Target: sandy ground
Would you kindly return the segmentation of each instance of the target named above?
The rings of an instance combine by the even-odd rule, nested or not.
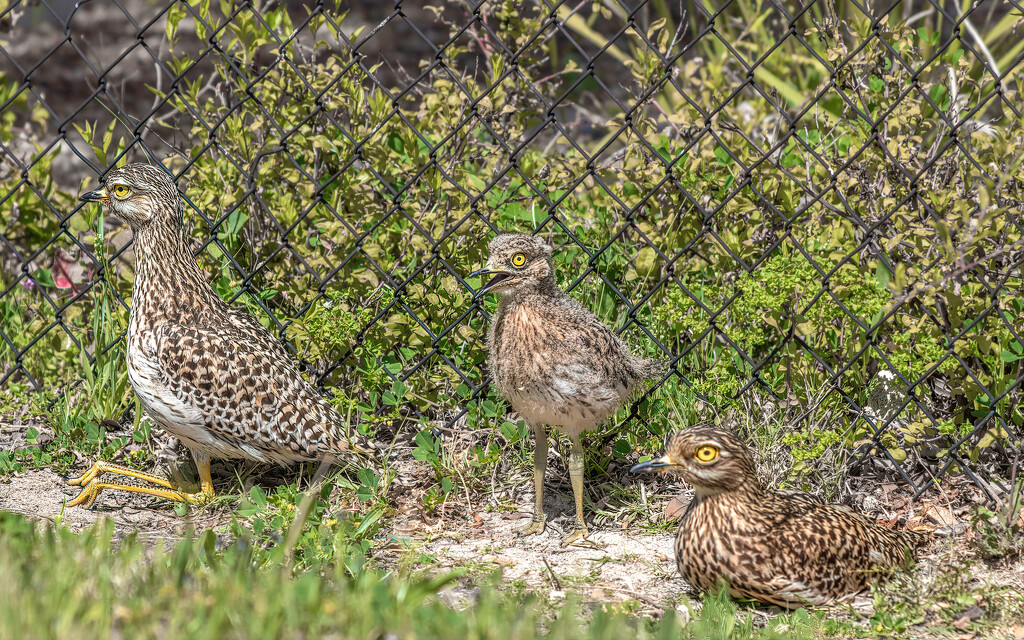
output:
[[[417,516],[398,516],[384,535],[395,541],[377,554],[378,562],[385,567],[398,565],[411,550],[433,559],[431,566],[438,569],[465,567],[474,569],[473,575],[480,576],[500,570],[506,582],[519,581],[525,586],[556,599],[573,590],[586,601],[614,602],[636,599],[651,609],[689,589],[676,573],[670,534],[641,535],[640,530],[591,526],[592,536],[583,544],[563,548],[559,542],[573,522],[571,497],[551,488],[547,493],[545,504],[549,518],[545,533],[521,539],[514,531],[526,523],[533,504],[525,490],[520,512],[478,511],[467,518],[462,510],[449,511],[450,517],[427,524]],[[191,510],[187,516],[178,516],[171,505],[160,500],[124,492],[106,491],[92,509],[65,506],[79,491],[51,470],[32,470],[0,482],[0,509],[50,521],[59,516],[63,525],[80,532],[101,518],[111,518],[117,535],[136,532],[146,541],[179,539],[189,527],[215,527],[227,520],[223,509]],[[471,582],[466,581],[451,595],[456,601],[471,596]]]
[[[121,492],[105,491],[93,509],[65,506],[78,494],[79,487],[67,485],[63,477],[49,470],[33,470],[11,478],[5,483],[0,483],[0,509],[51,522],[59,516],[63,525],[76,532],[80,532],[101,518],[108,518],[113,521],[115,534],[121,536],[135,532],[144,540],[177,540],[190,527],[197,528],[215,526],[224,518],[205,511],[179,516],[168,503],[142,496]]]
[[[532,508],[532,489],[527,482],[508,482],[502,500],[482,495],[427,515],[422,510],[422,486],[396,491],[392,499],[398,513],[381,533],[373,555],[379,566],[388,569],[405,565],[412,556],[420,558],[415,564],[432,570],[469,569],[467,576],[442,596],[455,605],[471,602],[478,583],[499,570],[503,581],[557,601],[571,591],[587,603],[639,602],[643,613],[658,614],[667,606],[688,601],[689,586],[676,573],[670,533],[651,534],[614,522],[600,526],[591,525],[592,534],[586,545],[562,548],[559,541],[573,523],[573,506],[567,484],[552,477],[544,499],[549,521],[545,533],[520,539],[515,530],[526,523]],[[136,531],[145,542],[179,539],[188,528],[220,527],[230,521],[231,509],[226,505],[192,510],[180,517],[166,501],[124,492],[105,491],[94,509],[65,506],[79,491],[50,469],[29,471],[0,481],[0,509],[50,521],[60,515],[63,525],[80,532],[100,518],[111,518],[119,536]],[[942,500],[923,498],[917,501],[880,489],[880,495],[888,498],[872,516],[891,523],[906,517],[923,526],[945,528],[951,535],[937,538],[921,552],[914,580],[926,589],[953,563],[967,564],[974,593],[987,593],[994,589],[1013,589],[1024,600],[1024,561],[991,568],[976,558],[969,539],[973,532],[966,529],[968,495]],[[413,462],[398,473],[411,479],[421,475]],[[663,514],[670,501],[662,495],[650,507]],[[862,601],[856,607],[864,613],[870,612],[870,602]],[[259,485],[268,478],[255,477]]]
[[[667,533],[644,535],[639,530],[616,527],[591,527],[591,536],[583,544],[561,547],[561,539],[574,522],[571,496],[549,492],[544,504],[549,518],[545,531],[538,535],[519,537],[516,530],[528,522],[533,503],[526,500],[514,514],[491,511],[478,512],[461,524],[450,522],[435,524],[408,538],[407,547],[430,557],[438,568],[469,567],[487,572],[500,570],[504,582],[515,582],[556,599],[564,596],[567,591],[575,591],[584,601],[615,602],[635,599],[652,608],[659,608],[665,600],[674,599],[689,588],[676,572],[673,554],[673,535]],[[384,563],[398,558],[384,556]]]

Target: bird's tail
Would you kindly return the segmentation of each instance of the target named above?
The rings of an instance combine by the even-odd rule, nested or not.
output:
[[[325,454],[332,455],[336,460],[347,459],[351,460],[357,457],[366,458],[378,457],[386,447],[372,440],[358,431],[355,426],[343,426],[343,421],[339,418],[335,423],[336,427],[328,431],[328,440],[323,450]]]

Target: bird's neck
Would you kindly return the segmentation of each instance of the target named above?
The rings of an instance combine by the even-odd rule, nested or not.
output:
[[[503,294],[501,298],[511,300],[519,300],[533,295],[550,296],[554,296],[565,295],[558,287],[554,275],[548,275],[543,277],[528,280],[519,285],[513,290]]]
[[[695,487],[695,495],[694,499],[697,503],[706,501],[713,502],[719,500],[740,501],[761,502],[768,493],[757,479],[749,479],[735,486],[728,487],[710,486],[703,486]]]
[[[224,304],[210,286],[196,261],[193,253],[191,240],[180,221],[171,220],[151,223],[134,231],[134,247],[136,255],[136,269],[131,308],[133,319],[183,318]]]

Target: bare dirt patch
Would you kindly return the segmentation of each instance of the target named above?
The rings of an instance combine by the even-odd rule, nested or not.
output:
[[[467,576],[442,596],[458,607],[472,601],[477,586],[498,570],[506,586],[527,590],[554,602],[570,593],[592,605],[639,602],[639,612],[655,615],[684,603],[694,607],[689,587],[677,574],[673,554],[673,532],[649,533],[640,528],[613,521],[593,525],[589,545],[563,548],[560,540],[573,523],[573,506],[566,482],[552,482],[546,487],[545,508],[549,518],[545,533],[520,539],[515,531],[526,523],[532,508],[532,487],[514,474],[495,495],[473,494],[427,514],[423,510],[420,464],[400,462],[396,466],[402,479],[388,499],[398,512],[379,538],[373,555],[382,567],[390,569],[413,563],[429,570],[468,569]],[[977,499],[970,490],[946,487],[945,492],[911,501],[905,491],[880,492],[875,503],[867,500],[868,515],[892,526],[905,526],[909,522],[930,528],[949,527],[950,537],[938,537],[919,554],[919,561],[906,592],[926,593],[954,565],[963,566],[970,576],[968,590],[979,597],[953,613],[998,619],[996,630],[1005,632],[1009,599],[1017,594],[1024,603],[1024,563],[1018,561],[991,565],[978,560],[971,529],[965,529],[969,506]],[[124,492],[106,491],[94,509],[65,506],[79,491],[51,469],[39,469],[0,480],[0,508],[50,522],[59,515],[64,525],[79,532],[101,518],[111,518],[119,535],[136,532],[147,542],[172,541],[182,537],[188,528],[222,528],[234,511],[228,503],[215,504],[180,517],[166,501]],[[652,496],[648,509],[660,515],[673,500],[675,512],[688,501],[690,492],[675,483]],[[949,628],[938,608],[918,627],[925,635]],[[867,624],[873,609],[870,596],[855,603],[857,624]],[[272,483],[275,473],[245,475],[264,487]],[[851,611],[837,607],[828,616],[851,620]],[[336,505],[350,500],[336,492],[331,501]],[[768,618],[776,614],[771,610],[762,611]]]
[[[28,471],[10,478],[7,482],[0,483],[0,509],[37,519],[50,521],[59,516],[63,525],[78,533],[104,517],[113,520],[116,535],[138,533],[141,538],[151,541],[180,539],[188,527],[199,528],[215,526],[219,518],[207,511],[194,511],[183,517],[178,515],[167,502],[124,492],[108,491],[103,493],[95,508],[67,507],[66,503],[76,496],[80,488],[68,485],[63,477],[48,469]]]
[[[426,528],[409,542],[410,548],[433,559],[436,566],[442,568],[471,567],[485,571],[501,570],[504,582],[516,582],[556,600],[568,591],[573,591],[586,601],[617,602],[635,599],[652,608],[660,608],[665,601],[678,600],[679,594],[688,591],[687,584],[678,577],[673,554],[673,536],[669,534],[640,535],[639,530],[614,527],[592,528],[592,534],[584,545],[561,546],[561,539],[573,522],[573,506],[569,495],[550,494],[545,505],[550,519],[544,533],[522,538],[515,531],[525,524],[532,506],[524,502],[517,513],[476,512],[471,519],[459,523],[449,520]],[[398,552],[382,558],[385,564],[398,559]]]

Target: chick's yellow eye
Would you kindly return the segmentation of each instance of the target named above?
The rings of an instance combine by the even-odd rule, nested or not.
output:
[[[708,462],[712,461],[718,457],[718,450],[715,446],[706,445],[697,449],[695,456],[696,459],[702,462]]]
[[[524,266],[527,261],[526,255],[521,252],[514,254],[511,258],[511,264],[516,267],[520,267]]]
[[[130,188],[126,186],[121,184],[117,184],[112,187],[111,191],[115,197],[120,198],[124,198],[128,196],[131,192]]]

